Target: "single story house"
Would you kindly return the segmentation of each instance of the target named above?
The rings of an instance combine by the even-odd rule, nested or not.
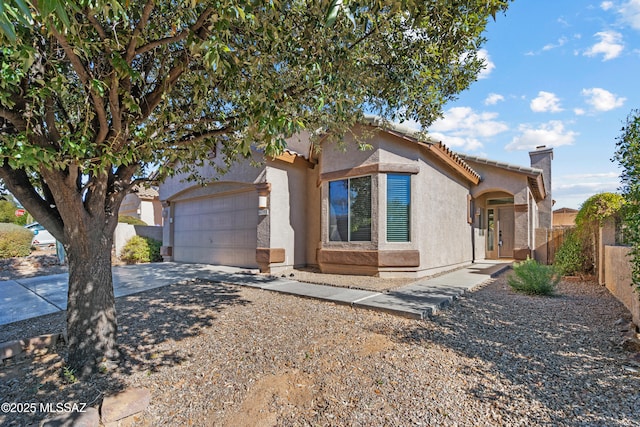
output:
[[[203,168],[199,173],[211,181],[205,186],[183,181],[180,176],[168,180],[159,187],[164,219],[162,254],[166,260],[257,268],[264,272],[275,272],[294,267],[313,266],[324,272],[399,277],[421,277],[456,268],[483,259],[521,259],[537,255],[542,230],[551,228],[551,150],[542,147],[531,153],[531,166],[523,167],[455,153],[440,142],[431,140],[402,125],[383,125],[375,118],[369,118],[350,133],[364,137],[370,149],[360,150],[353,136],[347,134],[342,145],[322,141],[312,144],[308,134],[302,133],[288,140],[288,148],[281,156],[266,158],[256,149],[253,160],[261,161],[261,167],[252,166],[251,159],[237,163],[224,176],[218,176],[213,168]]]

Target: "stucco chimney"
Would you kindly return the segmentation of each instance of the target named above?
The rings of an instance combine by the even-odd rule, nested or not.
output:
[[[539,228],[552,228],[552,204],[553,206],[551,187],[552,189],[552,172],[553,148],[547,148],[543,145],[536,147],[536,150],[530,152],[531,166],[533,168],[541,169],[543,172],[543,178],[546,194],[546,196],[544,200],[538,204],[539,212]]]

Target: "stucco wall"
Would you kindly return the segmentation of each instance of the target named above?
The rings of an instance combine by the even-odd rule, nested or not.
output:
[[[633,320],[636,325],[640,325],[640,296],[631,283],[631,264],[628,257],[631,248],[620,246],[605,246],[605,284],[611,293],[627,307],[633,316]]]
[[[355,251],[372,250],[389,253],[403,252],[405,256],[419,252],[419,266],[379,267],[380,276],[403,275],[423,276],[472,262],[472,227],[467,223],[469,185],[423,147],[394,135],[380,132],[367,142],[374,148],[360,152],[350,138],[346,140],[344,152],[329,145],[323,147],[320,173],[325,174],[370,165],[380,165],[385,170],[404,170],[411,175],[411,242],[386,242],[386,172],[368,172],[372,177],[372,242],[329,242],[326,234],[322,238],[322,248],[349,249]],[[328,215],[327,192],[327,180],[322,183],[322,209],[325,222]],[[326,230],[326,224],[321,225]],[[350,271],[355,272],[354,266]]]
[[[252,159],[242,159],[238,160],[223,177],[219,177],[214,168],[209,166],[197,169],[203,178],[213,183],[217,181],[232,182],[254,183],[263,182],[264,166],[254,166],[250,160],[261,162],[261,157],[255,154]],[[168,178],[159,186],[159,199],[162,201],[171,199],[177,196],[182,192],[200,186],[197,182],[186,181],[187,175],[183,174],[179,174],[175,176]],[[216,163],[222,162],[222,159],[215,159]]]
[[[421,164],[418,180],[416,205],[417,211],[417,221],[421,259],[421,269],[430,270],[472,262],[472,229],[467,220],[467,197],[469,190],[461,181],[442,170],[440,166],[429,159],[425,159]]]
[[[297,164],[290,164],[282,162],[272,162],[266,171],[266,177],[271,186],[269,205],[270,229],[270,248],[285,248],[285,261],[271,266],[276,269],[285,267],[302,266],[306,265],[306,242],[305,235],[308,228],[307,223],[307,210],[308,206],[306,188],[307,175],[306,171],[307,167],[301,162]]]

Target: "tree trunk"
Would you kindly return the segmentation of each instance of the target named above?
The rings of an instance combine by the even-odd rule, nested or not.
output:
[[[116,343],[117,325],[112,275],[111,254],[113,233],[97,227],[86,233],[76,233],[66,246],[69,263],[69,280],[67,314],[68,356],[67,364],[79,377],[86,377],[96,372],[103,361],[117,357]]]

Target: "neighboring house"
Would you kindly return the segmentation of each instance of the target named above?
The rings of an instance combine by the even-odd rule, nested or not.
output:
[[[571,227],[575,226],[575,220],[577,215],[579,211],[575,209],[568,208],[564,207],[553,211],[553,227]]]
[[[263,161],[261,168],[252,166],[250,160],[237,163],[224,176],[217,176],[212,167],[199,172],[212,180],[206,187],[183,181],[177,176],[160,185],[159,194],[164,207],[163,254],[167,260],[257,268],[266,273],[293,267],[317,266],[324,272],[386,276],[420,277],[466,265],[476,260],[491,258],[524,259],[535,254],[536,247],[545,242],[537,241],[537,229],[551,228],[551,149],[540,149],[531,153],[532,167],[522,167],[454,153],[439,142],[420,139],[419,134],[401,125],[382,127],[372,118],[352,131],[354,135],[364,135],[371,149],[359,150],[352,136],[345,137],[344,147],[321,141],[313,148],[306,133],[288,140],[288,149],[276,158],[265,158],[256,150],[253,159]]]
[[[151,187],[146,188],[142,186],[136,185],[130,193],[126,195],[122,203],[119,211],[119,215],[135,217],[143,221],[148,225],[162,225],[162,205],[159,199],[159,194],[157,188]]]

